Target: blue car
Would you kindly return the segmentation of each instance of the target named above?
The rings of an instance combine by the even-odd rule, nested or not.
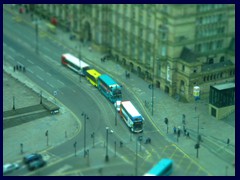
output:
[[[34,170],[38,168],[42,167],[46,165],[46,161],[42,160],[44,159],[38,159],[40,160],[36,160],[34,161],[29,163],[28,165],[28,169],[30,170]]]
[[[31,154],[24,156],[23,161],[25,164],[28,164],[34,161],[42,159],[42,155],[34,153],[35,154]]]

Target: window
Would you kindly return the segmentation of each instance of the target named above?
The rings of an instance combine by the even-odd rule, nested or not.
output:
[[[185,69],[185,65],[182,65],[182,70],[184,73]]]

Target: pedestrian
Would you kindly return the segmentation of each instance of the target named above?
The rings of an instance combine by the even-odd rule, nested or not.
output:
[[[18,70],[18,65],[16,65],[16,70]]]
[[[187,138],[190,138],[189,132],[186,133]]]
[[[173,129],[175,135],[176,133],[176,127],[174,125]]]
[[[227,142],[228,147],[230,143],[230,139],[228,137]]]
[[[180,137],[181,132],[179,128],[177,132],[178,137]]]
[[[21,71],[21,67],[22,68],[20,64],[19,66],[19,70]]]
[[[123,146],[123,142],[121,140],[120,142],[120,147],[122,147]]]
[[[25,72],[25,66],[23,66],[23,72]]]
[[[15,73],[15,65],[13,68],[13,69]]]
[[[187,131],[185,127],[184,128],[184,136],[186,136]]]

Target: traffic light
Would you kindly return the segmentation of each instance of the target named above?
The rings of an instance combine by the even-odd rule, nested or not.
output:
[[[164,121],[167,126],[168,124],[168,118],[164,118],[166,119]]]
[[[196,144],[195,145],[195,149],[199,149],[200,148],[200,144],[198,143]]]

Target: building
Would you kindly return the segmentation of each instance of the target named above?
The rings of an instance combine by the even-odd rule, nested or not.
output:
[[[227,82],[235,82],[235,4],[180,4],[118,4],[81,4],[77,5],[73,4],[40,4],[34,5],[30,4],[29,10],[42,16],[50,21],[54,18],[57,19],[57,25],[74,35],[84,43],[90,43],[94,49],[110,53],[115,61],[121,64],[131,71],[136,73],[150,83],[154,82],[155,87],[159,88],[174,97],[180,97],[181,100],[190,101],[194,101],[193,92],[193,87],[198,85],[201,89],[200,98],[209,98],[210,85]]]

